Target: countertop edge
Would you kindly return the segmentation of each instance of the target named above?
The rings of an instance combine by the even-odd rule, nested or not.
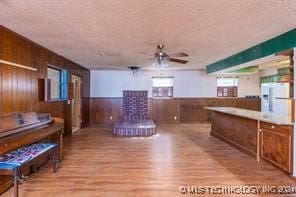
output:
[[[264,122],[270,123],[278,125],[292,126],[295,125],[291,122],[292,123],[287,123],[277,122],[269,120],[257,118],[251,118],[253,117],[246,116],[239,114],[234,114],[230,112],[223,110],[215,109],[213,109],[218,107],[203,107],[207,110],[223,113],[230,115],[241,117],[254,120]],[[255,112],[262,113],[257,111],[246,109],[242,109],[243,110],[247,110]],[[241,108],[234,108],[236,109],[240,109]],[[224,108],[226,107],[221,107]]]

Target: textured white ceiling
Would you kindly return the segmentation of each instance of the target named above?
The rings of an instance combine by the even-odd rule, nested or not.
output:
[[[205,64],[209,64],[257,44],[296,27],[296,0],[169,0],[0,0],[0,24],[90,69],[116,69],[134,65],[138,65],[151,70],[153,61],[147,59],[152,58],[158,44],[162,43],[166,45],[166,52],[187,52],[190,56],[186,58],[190,62],[184,66],[180,64],[170,64],[171,68],[204,68]]]

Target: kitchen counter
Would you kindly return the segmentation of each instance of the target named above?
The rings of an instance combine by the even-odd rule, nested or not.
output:
[[[291,174],[292,164],[292,140],[293,124],[289,118],[289,117],[282,116],[272,113],[265,113],[251,110],[229,107],[204,107],[211,112],[211,135],[220,139],[238,149],[257,159],[257,161],[264,160],[284,171]]]
[[[238,108],[230,107],[206,107],[204,108],[213,111],[224,113],[228,114],[242,117],[260,121],[266,122],[278,125],[293,125],[292,120],[291,122],[290,117],[286,116],[283,116],[272,113],[268,113],[264,112],[250,110]]]

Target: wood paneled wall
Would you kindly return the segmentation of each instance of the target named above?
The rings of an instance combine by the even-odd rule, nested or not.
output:
[[[11,31],[0,25],[0,59],[34,67],[38,69],[37,72],[2,64],[0,64],[0,115],[11,114],[9,113],[31,111],[44,112],[48,112],[57,117],[65,119],[65,133],[69,135],[71,134],[71,105],[64,101],[50,102],[38,102],[38,78],[45,78],[47,74],[46,71],[46,65],[49,64],[68,70],[68,79],[70,83],[70,79],[71,73],[81,76],[83,81],[82,86],[83,95],[82,118],[82,125],[87,125],[89,122],[89,110],[90,76],[90,71],[75,63],[41,46]]]
[[[190,123],[201,123],[210,122],[210,113],[203,108],[207,106],[236,107],[254,110],[260,110],[260,99],[232,98],[174,98],[172,99],[149,99],[149,118],[151,118],[158,124]],[[118,118],[122,117],[122,98],[90,98],[90,124],[113,124]]]

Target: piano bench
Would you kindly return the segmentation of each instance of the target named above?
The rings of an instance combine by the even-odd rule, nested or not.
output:
[[[14,197],[18,197],[18,180],[20,175],[20,171],[21,167],[27,164],[29,164],[33,162],[36,162],[37,158],[38,158],[45,154],[50,154],[53,162],[53,171],[55,172],[57,171],[57,167],[58,159],[56,158],[57,152],[57,144],[53,143],[37,143],[15,150],[4,155],[0,156],[0,175],[12,175],[13,177],[14,189]]]

